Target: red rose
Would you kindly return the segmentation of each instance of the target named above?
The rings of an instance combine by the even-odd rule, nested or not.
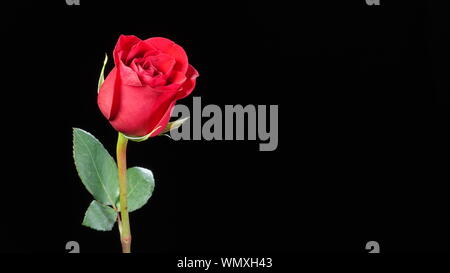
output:
[[[113,53],[115,66],[106,78],[99,91],[98,98],[98,104],[101,111],[116,130],[130,136],[144,136],[152,132],[152,136],[158,135],[166,126],[169,121],[171,113],[175,105],[176,101],[189,95],[194,88],[198,73],[188,62],[187,56],[183,48],[168,39],[159,37],[151,38],[143,41],[135,36],[129,36],[121,35],[116,45]]]

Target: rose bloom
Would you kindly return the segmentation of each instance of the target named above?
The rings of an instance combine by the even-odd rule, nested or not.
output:
[[[194,89],[198,72],[189,64],[187,55],[182,47],[165,38],[157,37],[141,40],[135,36],[121,35],[116,45],[113,53],[115,66],[106,78],[99,91],[98,98],[98,104],[102,113],[116,130],[129,136],[138,137],[152,133],[151,136],[158,135],[166,126],[169,121],[171,113],[177,100],[181,99],[189,95]]]

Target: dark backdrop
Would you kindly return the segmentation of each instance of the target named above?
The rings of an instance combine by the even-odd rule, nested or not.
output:
[[[79,180],[72,160],[71,127],[83,128],[98,137],[110,152],[114,152],[116,134],[95,105],[97,80],[105,52],[110,55],[119,34],[134,34],[141,38],[164,36],[182,45],[200,74],[193,96],[201,96],[203,104],[279,105],[279,145],[275,152],[259,152],[256,141],[174,141],[164,137],[129,145],[129,166],[139,165],[151,169],[157,179],[154,195],[144,208],[131,214],[134,251],[155,253],[363,252],[366,241],[377,240],[383,252],[448,251],[448,1],[382,1],[381,7],[367,6],[364,1],[296,1],[298,6],[280,1],[259,1],[81,1],[81,6],[68,6],[62,1],[21,1],[15,6],[1,5],[1,122],[2,142],[1,217],[2,251],[29,252],[65,252],[65,242],[72,240],[80,242],[82,252],[120,252],[118,231],[96,232],[80,225],[91,197]],[[189,97],[180,102],[191,106],[193,98]]]

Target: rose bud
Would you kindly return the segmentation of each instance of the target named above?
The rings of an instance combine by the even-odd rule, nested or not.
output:
[[[198,72],[188,62],[188,58],[183,48],[166,38],[157,37],[141,40],[135,36],[121,35],[113,52],[115,66],[106,78],[100,88],[98,96],[98,104],[102,113],[116,130],[130,137],[140,137],[148,135],[155,136],[164,130],[169,121],[173,109],[177,100],[181,99],[189,95],[194,89]]]

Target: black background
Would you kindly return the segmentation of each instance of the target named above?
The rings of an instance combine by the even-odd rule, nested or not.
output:
[[[448,251],[448,1],[383,1],[381,6],[367,6],[364,0],[346,1],[301,1],[296,5],[281,1],[81,1],[81,6],[68,6],[62,1],[21,1],[12,7],[1,4],[1,126],[2,130],[1,229],[0,252],[65,252],[65,242],[73,240],[80,242],[82,252],[121,252],[118,231],[96,232],[80,225],[91,197],[79,180],[72,160],[71,127],[82,128],[97,136],[113,154],[117,135],[96,106],[96,86],[105,51],[110,55],[119,34],[133,34],[143,39],[154,36],[170,38],[185,48],[191,62],[200,73],[193,96],[201,96],[203,105],[208,104],[279,105],[279,145],[275,152],[259,152],[257,141],[173,141],[162,136],[143,143],[130,143],[128,153],[129,166],[142,166],[153,170],[156,180],[155,192],[146,207],[131,214],[134,252],[193,253],[364,252],[365,243],[370,240],[379,241],[382,252],[415,252]],[[189,97],[180,102],[190,106],[193,98]]]

